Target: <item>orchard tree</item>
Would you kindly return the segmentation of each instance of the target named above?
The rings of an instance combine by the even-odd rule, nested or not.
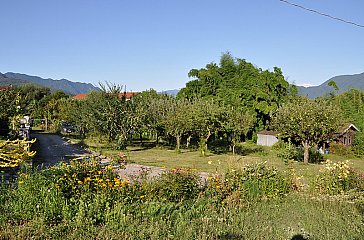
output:
[[[187,112],[189,111],[191,103],[187,100],[181,100],[171,99],[170,103],[169,104],[169,109],[163,121],[163,124],[167,133],[174,137],[176,140],[176,151],[180,153],[180,148],[181,140],[182,136],[188,131],[188,127],[187,122],[185,118]]]
[[[217,101],[200,99],[193,102],[192,111],[193,111],[192,118],[191,122],[193,123],[195,131],[196,131],[200,139],[200,145],[201,155],[204,157],[208,149],[208,142],[211,136],[221,130],[223,130],[224,110]]]
[[[336,107],[323,100],[319,100],[313,101],[306,98],[300,98],[292,102],[286,104],[279,108],[274,114],[272,119],[271,126],[274,130],[278,131],[281,137],[286,138],[290,138],[293,140],[301,143],[304,149],[304,162],[309,163],[309,149],[314,146],[316,146],[321,142],[329,140],[338,129],[341,123],[340,112]]]
[[[237,143],[241,140],[241,136],[247,134],[249,130],[253,128],[255,120],[255,116],[252,114],[248,112],[237,109],[233,107],[225,107],[225,118],[223,122],[223,126],[225,131],[230,135],[232,152],[235,154],[235,147]]]

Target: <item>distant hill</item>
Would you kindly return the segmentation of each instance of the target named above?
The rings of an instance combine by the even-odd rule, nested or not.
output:
[[[59,90],[63,91],[71,95],[74,95],[82,93],[87,93],[93,90],[99,91],[100,89],[96,87],[89,83],[73,82],[66,79],[57,80],[51,79],[44,79],[40,77],[36,76],[32,76],[24,74],[8,72],[9,73],[1,74],[0,72],[0,85],[20,85],[32,83],[38,85],[48,87],[52,89]]]
[[[168,94],[166,95],[176,96],[180,90],[178,89],[174,89],[172,90],[166,90],[159,93],[164,94]]]
[[[23,80],[17,79],[9,78],[4,74],[0,73],[0,86],[6,86],[11,85],[15,86],[31,83],[31,82]]]
[[[338,87],[339,89],[337,93],[341,93],[351,89],[358,89],[364,91],[364,73],[359,73],[361,74],[348,75],[344,75],[336,76],[326,81],[320,85],[318,86],[308,87],[298,86],[298,91],[299,95],[303,96],[307,96],[312,99],[317,97],[326,95],[332,92],[336,93],[336,91],[331,86],[327,86],[330,81],[334,81]]]

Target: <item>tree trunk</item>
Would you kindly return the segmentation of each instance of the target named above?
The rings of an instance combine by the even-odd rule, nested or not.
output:
[[[140,141],[141,145],[143,146],[143,133],[139,133]]]
[[[180,135],[177,135],[176,138],[176,150],[179,154],[180,150],[180,142],[181,138]]]
[[[304,148],[304,163],[308,164],[309,160],[309,149],[310,147],[308,142],[306,141],[302,143]]]
[[[205,139],[205,146],[206,152],[208,150],[208,146],[207,143],[209,139],[212,134],[211,135],[211,131],[209,131],[207,137]]]
[[[186,146],[187,148],[188,149],[190,145],[190,140],[191,142],[192,135],[189,135],[187,138]]]

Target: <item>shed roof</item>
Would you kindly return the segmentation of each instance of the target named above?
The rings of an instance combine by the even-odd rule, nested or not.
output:
[[[261,130],[263,131],[259,131],[257,134],[263,135],[267,135],[276,136],[278,135],[278,132],[266,130]]]
[[[343,125],[340,129],[340,133],[344,133],[346,132],[350,129],[357,131],[360,131],[354,124],[351,123]]]

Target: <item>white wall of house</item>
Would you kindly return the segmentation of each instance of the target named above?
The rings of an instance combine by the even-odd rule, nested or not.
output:
[[[271,146],[275,144],[277,141],[278,143],[278,138],[275,136],[271,135],[257,134],[257,145],[266,146]]]

